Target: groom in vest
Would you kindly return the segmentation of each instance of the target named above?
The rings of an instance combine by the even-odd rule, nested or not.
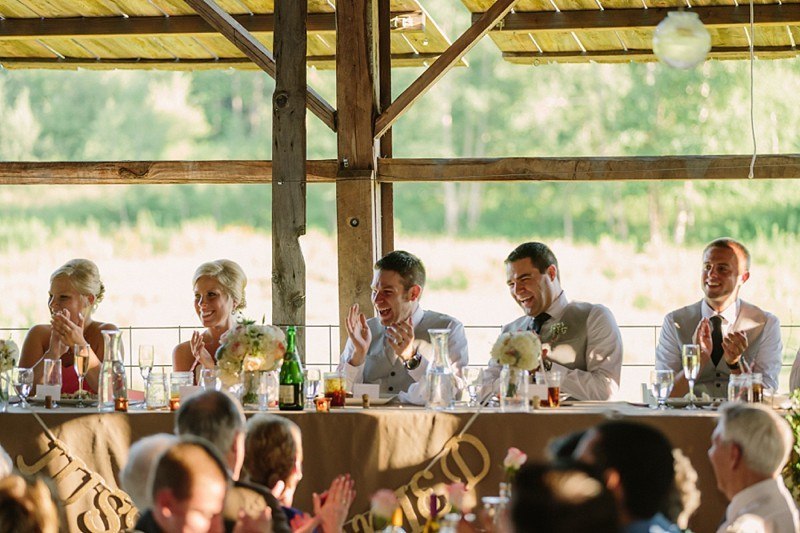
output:
[[[543,367],[561,370],[563,378],[561,390],[577,400],[607,400],[618,391],[623,353],[621,336],[614,317],[610,310],[602,305],[583,302],[569,301],[560,284],[560,274],[556,257],[544,243],[528,242],[518,246],[505,260],[508,287],[512,297],[526,314],[503,328],[502,332],[532,330],[541,336],[542,342],[550,344],[550,351],[543,359]],[[556,323],[565,326],[566,330],[555,336],[551,331]],[[499,367],[492,361],[489,372],[499,371]]]
[[[427,366],[434,356],[428,329],[450,329],[449,342],[449,359],[458,375],[468,363],[467,341],[462,323],[451,316],[423,309],[419,302],[425,283],[425,269],[419,258],[405,251],[393,251],[377,261],[371,287],[373,304],[377,316],[367,319],[356,303],[351,307],[347,320],[348,339],[340,359],[339,370],[346,374],[347,390],[352,390],[352,383],[366,383],[379,384],[381,395],[397,394],[401,402],[425,404],[424,376]]]
[[[681,350],[683,344],[700,344],[701,364],[695,387],[695,395],[706,393],[713,397],[726,397],[729,376],[751,370],[762,374],[764,386],[777,390],[781,367],[782,347],[779,321],[775,316],[738,298],[740,287],[749,279],[750,255],[743,244],[730,238],[721,238],[710,243],[704,248],[700,282],[705,297],[701,301],[671,312],[665,317],[656,353],[656,369],[671,369],[676,373],[672,396],[684,396],[688,391],[688,383],[682,371]]]

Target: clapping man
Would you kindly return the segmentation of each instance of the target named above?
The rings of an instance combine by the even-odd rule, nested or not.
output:
[[[762,374],[764,385],[776,390],[781,367],[782,347],[779,321],[775,316],[739,298],[739,291],[750,276],[750,254],[743,244],[730,238],[721,238],[710,243],[704,248],[701,272],[701,286],[704,296],[700,301],[669,313],[664,320],[656,353],[656,369],[671,369],[676,373],[672,396],[684,396],[688,391],[688,384],[682,371],[681,352],[683,344],[700,344],[700,369],[695,384],[695,392],[717,397],[726,397],[729,377],[749,370]]]
[[[467,342],[462,323],[448,315],[423,309],[419,303],[425,283],[425,267],[418,257],[403,251],[393,251],[376,262],[372,285],[372,301],[377,316],[367,319],[356,304],[352,306],[346,321],[348,340],[340,358],[339,370],[345,373],[349,391],[354,383],[378,383],[382,394],[398,394],[401,401],[419,404],[425,403],[424,381],[420,382],[433,355],[428,329],[450,328],[449,343],[449,358],[457,372],[468,364]]]

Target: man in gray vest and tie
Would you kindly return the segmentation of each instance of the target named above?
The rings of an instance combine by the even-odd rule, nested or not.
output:
[[[607,400],[618,391],[623,353],[621,336],[613,314],[603,305],[568,300],[560,285],[560,274],[556,257],[544,243],[528,242],[518,246],[505,260],[508,287],[512,297],[524,309],[525,315],[503,327],[503,332],[526,330],[532,330],[541,336],[542,342],[551,344],[549,352],[542,360],[546,369],[558,369],[564,375],[560,390],[579,400]],[[489,380],[495,374],[499,375],[499,368],[493,360],[488,370]]]
[[[352,383],[366,383],[379,384],[381,395],[397,394],[401,402],[425,404],[424,375],[433,355],[428,329],[450,329],[449,342],[449,358],[457,374],[468,364],[467,341],[462,323],[453,317],[433,311],[423,310],[419,302],[425,283],[425,269],[419,258],[405,251],[393,251],[376,262],[372,286],[372,300],[377,316],[367,319],[356,304],[351,307],[347,320],[348,339],[340,358],[339,370],[345,373],[348,390],[352,390]]]
[[[682,371],[681,352],[683,344],[700,344],[700,368],[695,387],[695,395],[706,393],[713,397],[726,397],[729,376],[751,370],[762,374],[764,386],[777,390],[781,367],[782,347],[779,322],[776,316],[738,298],[740,288],[749,279],[750,254],[743,244],[731,238],[721,238],[710,243],[704,248],[700,282],[705,297],[701,301],[671,312],[665,317],[656,353],[656,369],[671,369],[676,373],[672,396],[684,396],[688,391],[688,383]]]

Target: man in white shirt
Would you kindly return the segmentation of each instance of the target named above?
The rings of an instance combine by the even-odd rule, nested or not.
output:
[[[419,257],[404,251],[393,251],[376,262],[372,286],[372,300],[377,316],[367,319],[356,304],[351,307],[347,320],[348,339],[340,358],[339,370],[345,374],[349,391],[354,383],[378,383],[382,395],[397,394],[401,401],[418,404],[425,403],[426,390],[423,378],[433,355],[433,348],[430,342],[429,329],[449,329],[449,359],[457,375],[468,363],[467,341],[462,323],[453,317],[432,311],[423,310],[419,303],[425,283],[425,268]]]
[[[791,429],[787,421],[773,411],[758,404],[726,403],[720,410],[720,417],[712,437],[712,445],[708,452],[719,490],[730,500],[724,520],[717,533],[763,532],[768,533],[797,533],[800,529],[800,518],[797,507],[783,481],[780,472],[786,463],[794,441]]]
[[[618,391],[623,353],[621,336],[613,314],[605,306],[583,302],[570,302],[561,287],[557,258],[545,244],[537,242],[530,242],[519,245],[505,260],[508,287],[512,297],[526,314],[503,328],[503,332],[527,330],[532,330],[541,336],[543,342],[550,345],[549,351],[543,358],[543,366],[562,371],[561,390],[577,400],[607,400]],[[492,360],[485,379],[491,379],[499,375],[499,366]],[[567,328],[558,335],[552,335],[556,323]]]
[[[729,377],[749,369],[762,375],[764,385],[776,390],[781,367],[782,347],[778,318],[747,302],[740,300],[738,296],[741,286],[749,279],[750,255],[742,243],[729,238],[721,238],[710,243],[704,248],[701,275],[701,285],[704,295],[701,301],[669,313],[664,320],[656,353],[656,369],[671,369],[676,373],[672,396],[684,396],[688,391],[688,384],[682,371],[681,352],[682,344],[700,344],[700,367],[695,388],[695,394],[705,393],[715,397],[726,397]]]

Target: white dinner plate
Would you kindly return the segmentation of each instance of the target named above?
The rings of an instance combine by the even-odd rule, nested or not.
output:
[[[370,406],[378,406],[385,405],[392,401],[397,395],[391,395],[389,396],[382,396],[378,398],[374,398],[370,397]],[[353,406],[353,407],[362,405],[362,398],[349,397],[345,399],[345,405],[348,406]]]
[[[76,398],[64,398],[55,402],[59,405],[70,406],[75,406],[79,404],[79,400]],[[97,400],[96,396],[95,398],[84,398],[84,404],[87,406],[96,406]],[[40,405],[44,405],[45,401],[44,399],[36,398],[29,398],[28,401],[30,403]]]

